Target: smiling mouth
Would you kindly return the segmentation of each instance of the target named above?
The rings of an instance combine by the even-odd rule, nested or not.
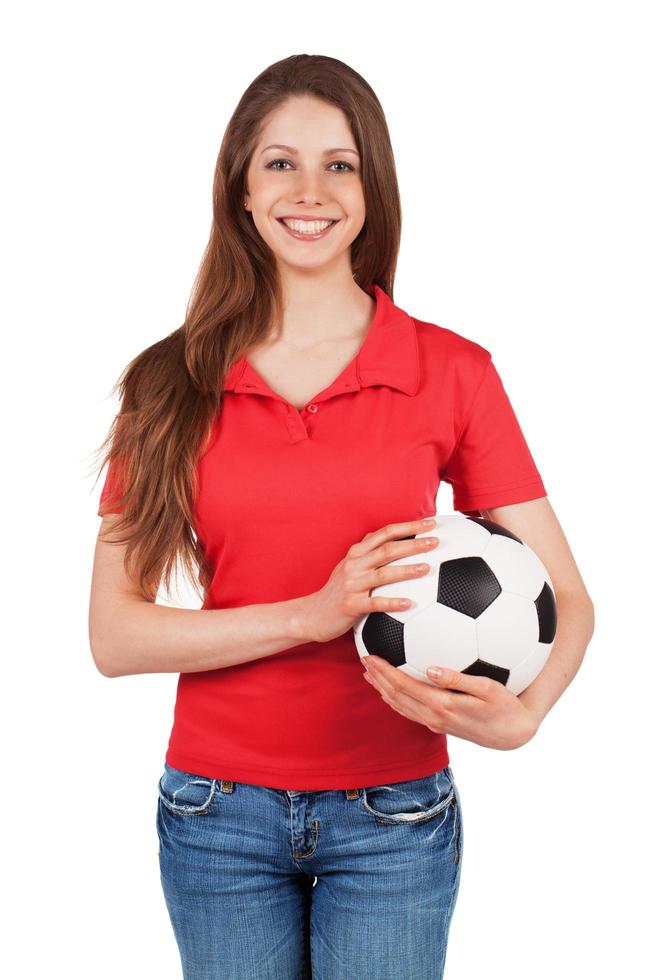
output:
[[[278,218],[276,219],[292,237],[302,240],[316,240],[325,237],[331,229],[341,219],[332,219],[326,226],[324,221],[316,219],[314,222],[307,222],[289,219]]]

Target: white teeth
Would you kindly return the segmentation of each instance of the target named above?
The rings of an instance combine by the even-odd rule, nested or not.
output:
[[[293,230],[297,231],[304,234],[316,234],[321,232],[327,228],[334,221],[319,221],[317,220],[308,222],[292,219],[282,219],[284,224]]]

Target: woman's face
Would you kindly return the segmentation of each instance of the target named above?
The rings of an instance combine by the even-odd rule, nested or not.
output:
[[[310,269],[345,261],[350,269],[349,247],[359,233],[365,221],[365,205],[361,183],[360,160],[346,117],[339,108],[312,96],[291,98],[267,117],[247,170],[245,203],[260,234],[281,263],[295,268]],[[295,233],[280,220],[294,218],[323,221],[330,220],[336,222],[323,232],[323,225],[299,226]]]

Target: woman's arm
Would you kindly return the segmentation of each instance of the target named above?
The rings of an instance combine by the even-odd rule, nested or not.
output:
[[[579,669],[594,630],[594,609],[582,594],[557,595],[557,631],[555,640],[545,665],[533,682],[518,696],[519,700],[531,711],[539,725],[570,683]]]
[[[124,565],[125,546],[97,540],[94,560],[89,615],[89,639],[94,662],[103,675],[109,677],[158,672],[194,672],[215,669],[265,657],[309,641],[304,614],[304,597],[280,602],[256,604],[234,608],[205,610],[177,608],[156,604],[143,596],[127,576]],[[105,515],[101,532],[105,533],[114,519],[114,515]]]
[[[539,724],[576,675],[594,631],[594,607],[560,524],[547,497],[517,504],[480,511],[482,516],[498,523],[514,533],[531,548],[543,562],[552,580],[557,601],[557,630],[555,640],[545,665],[535,680],[519,695],[519,699],[536,717]]]

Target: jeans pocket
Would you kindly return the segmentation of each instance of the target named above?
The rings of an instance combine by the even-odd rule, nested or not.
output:
[[[378,822],[386,824],[409,824],[421,823],[432,819],[455,802],[455,793],[450,768],[446,767],[438,772],[417,779],[363,788],[361,798],[361,808]]]
[[[182,771],[164,763],[164,771],[159,779],[158,792],[159,798],[165,807],[172,812],[179,815],[207,814],[215,795],[217,780]]]

